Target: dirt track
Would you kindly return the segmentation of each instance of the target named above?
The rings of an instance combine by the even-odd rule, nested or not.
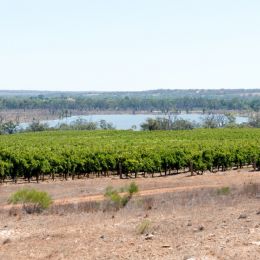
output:
[[[173,188],[169,188],[153,189],[141,191],[136,194],[135,197],[139,197],[150,196],[159,195],[169,193],[183,192],[187,191],[187,192],[201,189],[212,188],[220,188],[223,186],[217,185],[201,185],[197,186],[188,186]],[[89,195],[91,196],[77,197],[61,199],[57,199],[53,201],[53,205],[59,205],[74,204],[88,202],[98,201],[102,201],[106,199],[104,195]],[[0,209],[9,210],[15,206],[12,205],[3,205],[5,206],[0,206]],[[20,205],[17,205],[14,207],[20,207]]]
[[[56,203],[70,203],[84,201],[103,200],[106,187],[111,186],[118,188],[126,185],[133,181],[135,181],[140,188],[139,196],[158,194],[179,191],[192,188],[196,189],[208,187],[216,187],[238,185],[242,185],[248,183],[260,183],[260,172],[253,172],[249,169],[244,169],[239,171],[231,171],[222,173],[201,175],[191,177],[189,173],[170,176],[165,177],[149,178],[125,179],[113,178],[103,178],[85,179],[62,181],[54,181],[48,180],[39,184],[33,183],[9,184],[0,185],[0,206],[6,205],[10,194],[21,188],[28,187],[34,188],[48,192],[52,197]]]

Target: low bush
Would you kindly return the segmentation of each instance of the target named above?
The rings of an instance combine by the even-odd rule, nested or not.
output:
[[[105,197],[107,197],[113,204],[116,208],[117,209],[119,209],[121,207],[125,207],[129,201],[132,197],[133,194],[138,192],[138,186],[133,182],[128,186],[119,188],[119,191],[110,186],[107,187],[105,193]],[[119,194],[119,192],[126,192],[126,194],[122,195]]]
[[[130,195],[131,195],[138,192],[139,189],[135,182],[132,182],[129,186],[127,190]]]
[[[122,206],[122,198],[118,192],[117,190],[110,186],[108,188],[107,186],[105,193],[105,197],[107,197],[115,208],[118,209]]]
[[[220,195],[229,195],[230,193],[230,188],[228,187],[221,187],[223,188],[219,188],[217,191],[217,194]]]
[[[8,201],[11,204],[23,204],[23,207],[27,213],[29,213],[40,212],[48,208],[52,204],[52,200],[48,193],[40,191],[38,191],[34,189],[30,189],[24,188],[12,194]]]
[[[137,227],[137,233],[139,234],[143,234],[147,232],[148,232],[149,229],[151,225],[151,221],[147,219],[143,220]]]

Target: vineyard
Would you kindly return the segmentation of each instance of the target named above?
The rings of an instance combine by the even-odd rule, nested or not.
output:
[[[256,129],[198,129],[190,131],[157,131],[145,132],[123,131],[58,131],[20,134],[0,136],[0,182],[10,181],[17,182],[20,178],[29,181],[43,181],[47,179],[64,178],[80,178],[94,176],[101,176],[116,175],[121,178],[142,176],[161,176],[189,172],[193,174],[202,174],[206,171],[214,172],[247,166],[251,166],[256,170],[260,168],[260,130]]]

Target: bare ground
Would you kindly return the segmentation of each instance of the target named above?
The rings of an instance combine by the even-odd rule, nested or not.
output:
[[[244,183],[260,183],[260,172],[253,172],[251,168],[245,168],[240,170],[236,170],[214,173],[216,174],[210,173],[204,175],[190,176],[190,173],[150,178],[152,177],[145,178],[141,177],[134,179],[120,179],[117,177],[112,177],[90,178],[70,180],[55,179],[55,181],[47,180],[38,184],[34,182],[30,183],[24,181],[17,184],[12,183],[0,184],[0,206],[6,204],[7,200],[11,193],[16,191],[21,188],[30,187],[48,192],[53,198],[55,200],[72,200],[80,198],[88,197],[92,195],[103,195],[107,186],[120,187],[127,185],[133,181],[139,186],[140,191],[159,189],[160,190],[166,188],[166,189],[185,188],[190,188],[194,187],[200,188],[200,186],[215,186],[240,185]]]
[[[139,178],[135,180],[140,189],[139,195],[133,198],[126,207],[117,211],[106,207],[105,201],[101,206],[86,204],[90,197],[102,198],[106,186],[121,187],[132,181],[109,178],[49,182],[29,185],[38,189],[47,191],[54,197],[56,210],[50,210],[44,213],[31,215],[23,213],[11,214],[7,211],[1,211],[0,216],[0,259],[260,259],[260,174],[244,170],[218,174],[189,177],[185,174],[158,178]],[[12,192],[29,184],[9,185],[0,185],[0,204],[2,208],[6,205],[6,201]],[[230,193],[225,195],[217,192],[222,187],[230,187]],[[141,230],[144,225],[147,225],[142,235]]]

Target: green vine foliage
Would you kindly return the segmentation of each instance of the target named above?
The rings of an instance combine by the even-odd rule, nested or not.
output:
[[[161,175],[175,174],[189,171],[193,173],[202,174],[206,171],[223,171],[233,168],[241,168],[247,165],[251,165],[256,169],[260,168],[260,129],[197,129],[189,131],[165,131],[143,132],[110,130],[102,131],[59,131],[16,134],[0,136],[0,181],[10,180],[16,181],[20,178],[31,180],[43,181],[47,178],[79,178],[93,174],[99,176],[117,175],[123,177],[137,176],[138,174],[151,175],[159,173]]]

